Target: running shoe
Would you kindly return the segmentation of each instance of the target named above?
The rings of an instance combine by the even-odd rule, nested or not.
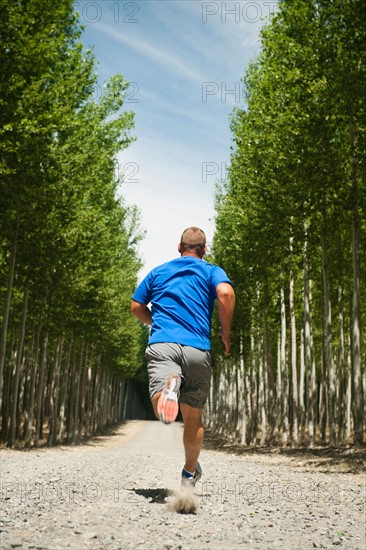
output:
[[[174,422],[178,414],[179,409],[178,404],[179,393],[181,381],[180,376],[169,376],[166,381],[157,405],[157,411],[160,419],[163,423],[168,424]]]
[[[182,470],[181,483],[184,486],[194,488],[196,483],[197,483],[202,476],[202,470],[200,465],[197,461],[195,472],[193,476],[188,472],[184,469]]]

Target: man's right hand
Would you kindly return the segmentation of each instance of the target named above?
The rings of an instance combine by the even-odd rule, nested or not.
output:
[[[230,353],[230,331],[224,331],[222,328],[220,332],[221,339],[225,347],[225,355],[229,355]]]

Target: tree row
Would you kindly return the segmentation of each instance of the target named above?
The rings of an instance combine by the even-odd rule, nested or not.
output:
[[[2,69],[0,76],[1,102],[0,125],[1,216],[0,283],[4,300],[1,314],[0,385],[1,437],[10,447],[20,440],[28,445],[76,440],[83,435],[90,435],[109,422],[121,417],[123,410],[124,380],[132,376],[138,366],[141,330],[129,313],[129,303],[141,264],[136,250],[141,236],[136,209],[124,206],[116,173],[117,154],[132,141],[133,113],[123,110],[124,97],[128,84],[119,74],[105,84],[101,98],[95,102],[96,69],[93,53],[84,50],[80,42],[81,28],[71,0],[54,4],[44,0],[22,2],[0,1],[2,16],[0,27],[2,39],[0,54]]]
[[[210,424],[247,443],[321,444],[362,443],[365,433],[366,380],[365,299],[362,284],[366,279],[366,270],[362,254],[366,246],[366,49],[365,4],[359,0],[332,2],[328,0],[282,0],[278,11],[263,30],[261,51],[245,74],[246,105],[232,113],[233,148],[227,183],[218,188],[214,260],[226,268],[235,285],[237,298],[232,357],[218,362],[210,408]]]

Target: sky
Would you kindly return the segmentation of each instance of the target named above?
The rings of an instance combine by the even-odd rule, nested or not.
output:
[[[120,192],[128,206],[134,204],[139,208],[141,228],[145,231],[145,237],[138,247],[144,264],[139,274],[140,280],[154,267],[178,256],[177,247],[182,231],[189,226],[199,226],[205,231],[208,243],[212,242],[215,225],[214,199],[216,183],[225,180],[232,142],[230,120],[233,109],[244,105],[242,79],[249,64],[260,50],[260,28],[275,10],[277,3],[271,0],[215,2],[196,0],[101,0],[95,1],[80,0],[74,3],[84,29],[82,41],[86,49],[92,47],[97,61],[98,80],[95,95],[98,100],[106,79],[120,72],[129,83],[123,108],[135,112],[134,142],[118,156],[118,172],[125,177]]]

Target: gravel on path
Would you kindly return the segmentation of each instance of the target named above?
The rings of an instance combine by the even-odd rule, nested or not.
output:
[[[178,423],[167,426],[155,421],[131,421],[116,428],[113,435],[96,438],[83,445],[17,451],[6,449],[0,451],[1,481],[1,510],[0,523],[1,549],[92,550],[205,550],[237,550],[245,548],[256,550],[304,550],[318,548],[350,550],[366,550],[365,476],[361,473],[353,474],[339,472],[325,473],[311,469],[295,468],[281,458],[280,462],[256,458],[253,454],[230,454],[211,449],[203,449],[200,460],[203,470],[202,480],[196,485],[194,498],[198,504],[195,514],[184,514],[173,511],[172,500],[180,488],[180,474],[183,463],[182,424]]]

